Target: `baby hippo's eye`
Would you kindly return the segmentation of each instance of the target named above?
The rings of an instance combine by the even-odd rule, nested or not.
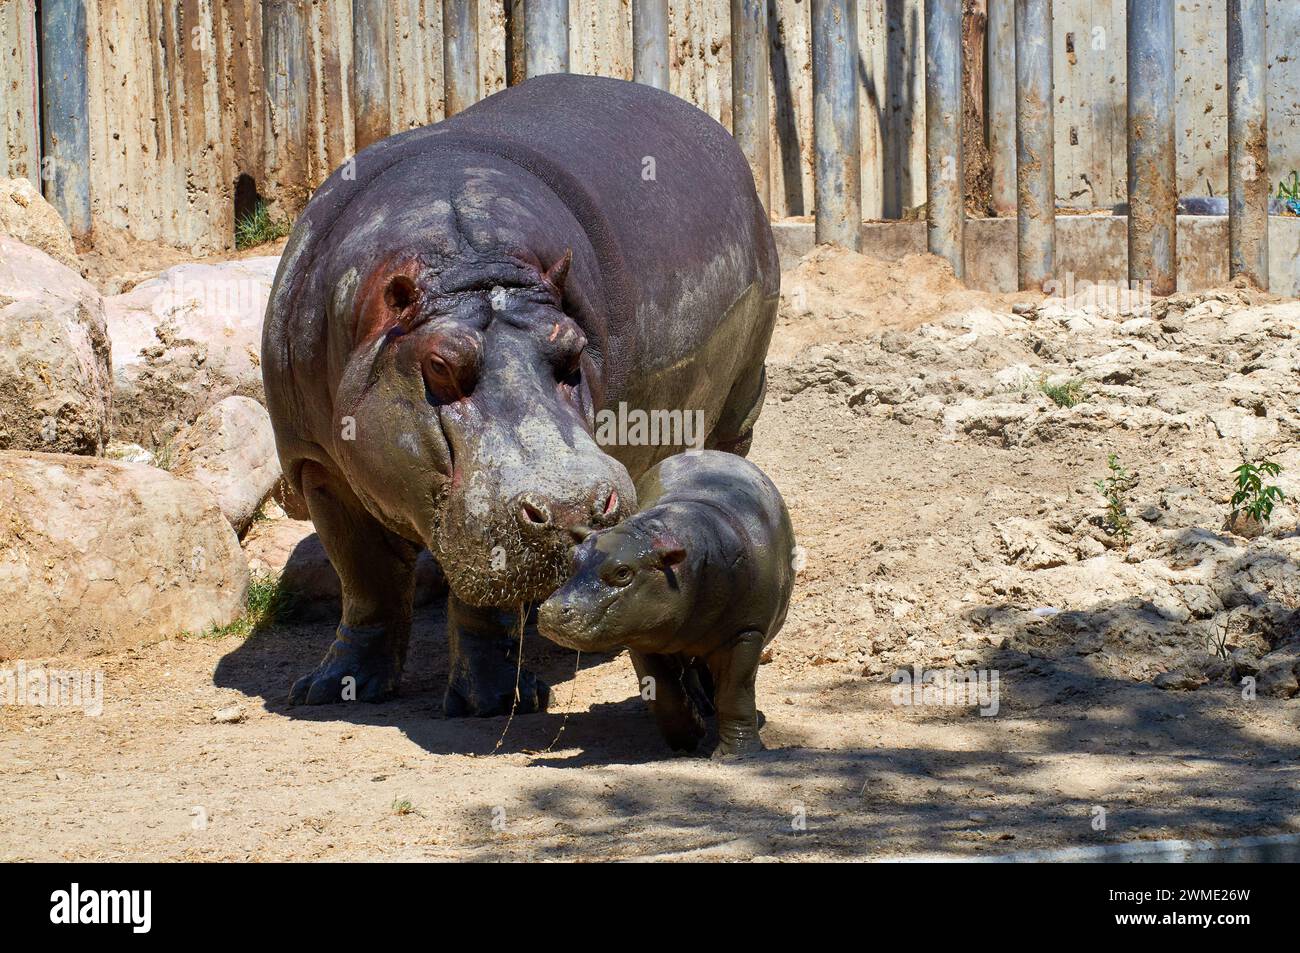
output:
[[[629,584],[632,580],[635,574],[634,570],[630,565],[623,564],[616,567],[607,574],[607,580],[610,584],[621,587]]]

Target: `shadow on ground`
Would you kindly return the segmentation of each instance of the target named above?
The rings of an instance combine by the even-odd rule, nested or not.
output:
[[[984,719],[972,706],[896,706],[891,684],[810,668],[783,685],[760,675],[760,702],[769,719],[763,734],[773,751],[726,765],[668,754],[638,695],[630,663],[626,659],[627,698],[573,712],[486,719],[444,719],[440,709],[447,664],[444,611],[437,600],[417,613],[401,695],[390,703],[288,708],[283,701],[292,680],[312,667],[333,638],[330,621],[282,622],[261,628],[218,662],[214,682],[262,699],[267,709],[294,719],[396,727],[430,755],[529,754],[500,763],[513,773],[511,815],[529,818],[545,831],[529,838],[501,838],[478,824],[494,806],[469,804],[462,838],[475,858],[655,857],[697,859],[742,859],[765,856],[842,858],[942,851],[973,856],[1047,846],[1107,844],[1137,839],[1233,837],[1293,830],[1300,826],[1300,733],[1278,733],[1278,712],[1253,720],[1262,705],[1300,713],[1300,701],[1243,698],[1227,681],[1192,692],[1167,692],[1114,674],[1094,655],[990,648],[980,666],[1000,672],[998,714]],[[575,678],[575,655],[542,639],[528,627],[524,662],[549,682],[560,705],[582,709],[582,674],[613,656],[585,656]],[[1150,614],[1150,607],[1128,600],[1071,612],[1070,627],[1108,632]],[[1011,643],[1028,646],[1043,635],[1042,621],[1026,617]],[[1106,828],[1095,827],[1098,809],[1105,810]]]

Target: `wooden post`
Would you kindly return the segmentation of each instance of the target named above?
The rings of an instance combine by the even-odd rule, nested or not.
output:
[[[1173,0],[1129,0],[1127,11],[1127,161],[1129,282],[1149,282],[1152,295],[1170,295],[1177,289],[1177,189],[1175,135],[1175,41]]]
[[[385,0],[353,0],[353,80],[352,103],[354,122],[355,149],[359,150],[390,135],[389,75],[388,66],[388,20]]]
[[[1010,216],[1016,212],[1016,107],[1015,0],[989,0],[989,11],[986,52],[988,92],[988,143],[992,173],[991,194],[995,213],[1000,216]]]
[[[1053,0],[1015,0],[1015,40],[1017,172],[1017,262],[1018,286],[1021,290],[1042,290],[1045,283],[1054,276],[1056,248],[1055,208],[1053,76]]]
[[[962,77],[962,13],[960,0],[925,0],[925,54],[927,203],[928,247],[931,252],[948,259],[957,277],[964,277],[964,176],[961,123],[963,104]]]
[[[445,94],[445,115],[449,117],[472,105],[478,98],[478,19],[477,0],[443,0],[443,33]]]
[[[564,73],[569,71],[568,14],[568,0],[525,0],[525,51],[526,71],[528,78],[549,73]]]
[[[860,132],[856,74],[857,56],[855,5],[853,0],[812,0],[813,125],[815,165],[815,239],[817,243],[835,243],[852,250],[860,249],[861,216]]]
[[[767,0],[731,0],[732,72],[732,132],[749,162],[758,198],[765,209],[770,209],[770,180],[769,77],[767,31]]]
[[[1228,111],[1230,276],[1243,275],[1263,291],[1269,287],[1268,216],[1270,188],[1268,161],[1266,17],[1265,0],[1228,0]]]
[[[86,70],[87,40],[86,12],[83,0],[44,0],[41,6],[40,48],[42,63],[41,104],[44,119],[43,158],[41,172],[45,196],[58,211],[74,237],[81,238],[91,233],[90,162],[87,82]]]
[[[669,13],[667,0],[632,0],[633,16],[632,23],[633,37],[634,81],[651,86],[667,91],[669,87]]]

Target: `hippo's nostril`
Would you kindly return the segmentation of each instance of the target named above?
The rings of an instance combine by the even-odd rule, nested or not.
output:
[[[519,520],[525,528],[537,530],[549,526],[551,519],[550,510],[544,502],[534,497],[526,496],[520,500],[519,515]]]
[[[593,502],[593,517],[604,520],[611,520],[616,515],[619,504],[619,498],[616,490],[607,486],[598,491]]]

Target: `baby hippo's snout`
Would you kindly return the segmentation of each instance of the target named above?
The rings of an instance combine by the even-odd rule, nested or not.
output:
[[[580,650],[593,650],[593,629],[590,623],[591,614],[582,603],[579,595],[573,591],[573,585],[565,585],[542,604],[538,611],[538,630],[552,641],[565,647]]]

